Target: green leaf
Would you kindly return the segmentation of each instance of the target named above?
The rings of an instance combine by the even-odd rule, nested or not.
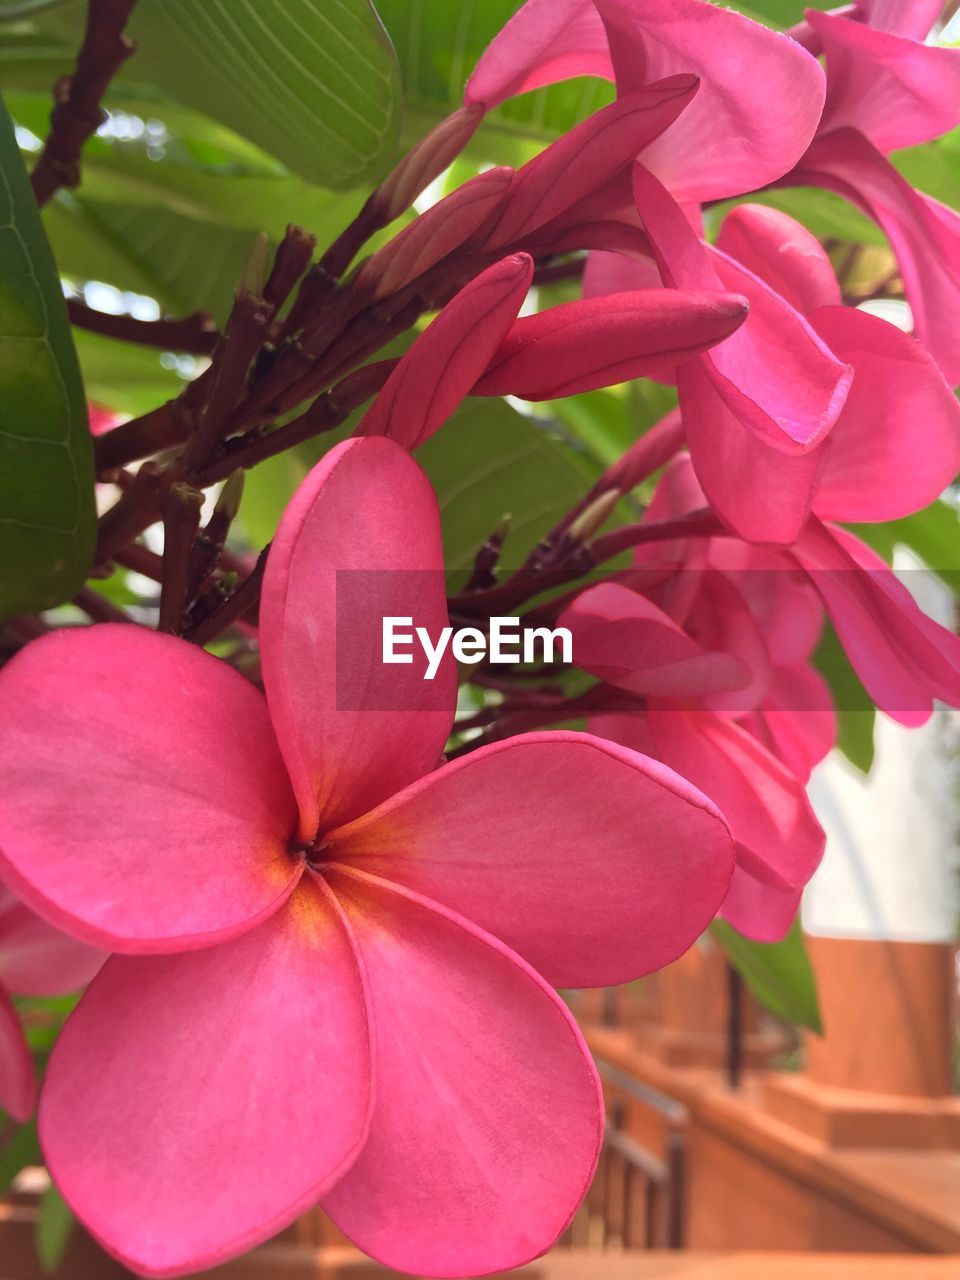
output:
[[[785,939],[776,943],[759,943],[746,938],[724,921],[717,919],[711,926],[711,933],[754,996],[770,1011],[792,1023],[822,1034],[822,1026],[818,1002],[815,976],[806,949],[803,933],[798,921],[794,923]]]
[[[94,549],[95,521],[92,452],[81,379],[54,260],[45,237],[6,108],[0,104],[0,333],[4,337],[0,357],[0,532],[0,562],[4,567],[0,589],[0,617],[48,608],[75,594],[87,573]]]
[[[892,559],[894,547],[898,544],[908,547],[940,578],[960,596],[960,514],[951,503],[938,499],[928,507],[905,518],[878,525],[853,525],[848,527],[890,563]]]
[[[161,362],[161,352],[82,331],[76,329],[74,336],[88,398],[92,402],[119,413],[139,416],[176,396],[184,389],[185,382],[175,371],[165,368]]]
[[[865,774],[869,772],[874,758],[874,731],[876,716],[875,706],[849,661],[832,626],[827,625],[813,658],[813,664],[829,685],[838,720],[838,747],[851,763]]]
[[[333,187],[351,187],[377,177],[392,157],[399,125],[399,78],[395,56],[370,0],[139,0],[127,28],[138,50],[122,71],[123,80],[150,84],[178,102],[213,117],[306,178]],[[73,0],[37,17],[38,28],[78,47],[87,4]]]
[[[594,483],[600,468],[586,453],[558,437],[549,426],[519,413],[502,400],[480,399],[467,401],[414,456],[432,481],[440,503],[447,570],[457,575],[470,568],[477,550],[506,514],[513,516],[501,561],[506,568],[517,568],[531,548]],[[237,525],[257,548],[269,541],[293,492],[315,460],[351,431],[353,422],[312,444],[260,464],[249,473]]]
[[[470,399],[415,455],[434,485],[441,508],[446,567],[452,572],[469,569],[480,546],[507,513],[513,517],[501,559],[505,568],[516,568],[536,543],[592,485],[600,470],[588,457],[557,437],[547,426],[516,411],[502,400]]]
[[[41,1199],[38,1218],[35,1229],[35,1242],[38,1258],[46,1273],[54,1273],[60,1265],[74,1225],[74,1216],[55,1185],[51,1183]]]
[[[414,141],[461,103],[465,81],[485,47],[519,7],[519,0],[377,0],[377,7],[397,51],[404,87],[404,141]],[[522,149],[522,143],[544,145],[614,98],[613,86],[599,79],[580,78],[514,98],[488,115],[478,139],[469,147],[473,154],[485,158],[488,150],[499,163],[521,163],[531,153]],[[521,150],[510,150],[511,140],[521,144]]]
[[[35,1121],[30,1121],[16,1129],[0,1147],[0,1197],[5,1194],[21,1170],[28,1166],[42,1163],[42,1158]]]
[[[81,280],[98,280],[154,297],[166,313],[180,315],[206,308],[222,324],[229,312],[236,283],[254,241],[251,232],[209,223],[150,205],[103,202],[83,196],[66,195],[48,205],[44,219],[62,274]]]

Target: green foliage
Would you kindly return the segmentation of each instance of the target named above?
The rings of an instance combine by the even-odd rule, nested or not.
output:
[[[69,1241],[75,1220],[72,1212],[55,1185],[51,1183],[42,1198],[35,1230],[35,1242],[38,1258],[45,1272],[52,1273],[58,1269]]]
[[[468,400],[454,418],[416,453],[433,484],[440,502],[446,563],[448,571],[468,570],[478,549],[505,514],[512,518],[502,558],[505,567],[517,567],[536,543],[587,490],[600,472],[592,461],[561,440],[540,422],[521,414],[500,400]]]
[[[53,606],[74,593],[82,583],[92,558],[95,517],[91,447],[81,380],[55,264],[44,234],[7,112],[0,105],[0,332],[3,336],[0,377],[0,562],[4,567],[0,592],[0,615],[5,616]]]
[[[139,0],[127,28],[138,47],[122,78],[154,89],[175,102],[205,113],[251,141],[292,171],[326,186],[351,187],[375,177],[393,157],[399,114],[399,80],[395,56],[368,0]],[[35,84],[38,62],[51,60],[56,43],[77,49],[86,6],[81,0],[66,0],[34,14],[38,30],[30,56],[30,80],[23,74],[16,85]]]
[[[0,1196],[5,1195],[16,1177],[27,1166],[43,1163],[35,1121],[31,1121],[19,1127],[0,1144]]]
[[[829,685],[838,720],[838,747],[851,763],[864,773],[870,772],[874,757],[874,731],[876,715],[875,707],[850,663],[832,626],[827,625],[813,659],[814,665]]]
[[[785,939],[776,943],[759,943],[746,938],[726,922],[718,918],[711,926],[711,933],[754,996],[770,1011],[790,1022],[821,1034],[822,1028],[815,978],[799,923],[795,922]]]

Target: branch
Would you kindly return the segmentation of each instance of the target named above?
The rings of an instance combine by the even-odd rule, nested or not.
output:
[[[105,120],[101,99],[116,71],[134,51],[134,43],[122,33],[137,0],[89,0],[86,29],[73,76],[63,76],[53,87],[55,104],[51,114],[50,129],[43,151],[31,175],[31,183],[38,206],[42,206],[62,187],[75,188],[80,182],[79,160],[83,145]]]
[[[214,639],[240,618],[259,601],[263,576],[270,547],[270,543],[261,553],[253,570],[229,597],[204,619],[184,633],[184,638],[199,645],[205,645]]]
[[[158,629],[177,636],[181,633],[183,616],[186,604],[190,562],[194,541],[199,525],[203,494],[182,482],[176,482],[171,487],[164,504],[164,549]]]
[[[147,347],[198,355],[210,355],[216,347],[219,335],[216,325],[209,313],[198,311],[181,319],[141,320],[129,315],[114,315],[95,309],[76,299],[68,299],[67,306],[71,324],[84,330]]]

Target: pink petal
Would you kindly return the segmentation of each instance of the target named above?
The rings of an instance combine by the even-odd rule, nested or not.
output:
[[[596,112],[545,149],[517,172],[504,208],[484,243],[492,249],[522,242],[536,230],[556,221],[632,164],[636,156],[677,119],[697,93],[698,84],[694,76],[681,74],[621,96],[616,102]],[[584,221],[581,210],[577,211],[578,220]]]
[[[900,0],[858,0],[859,8],[865,11],[869,25],[873,28],[924,41],[945,8],[941,0],[910,0],[909,4]]]
[[[31,1117],[36,1103],[37,1085],[32,1055],[24,1035],[18,1015],[5,991],[0,986],[0,1108],[15,1121],[23,1123]]]
[[[717,240],[717,247],[767,285],[801,315],[807,315],[820,306],[841,304],[841,291],[829,257],[817,239],[801,224],[785,213],[765,206],[747,203],[735,207],[725,216]]]
[[[790,554],[807,571],[826,608],[849,659],[878,708],[905,725],[923,724],[930,716],[934,696],[954,706],[960,705],[960,638],[924,615],[907,589],[880,558],[849,532],[823,524],[813,516]]]
[[[884,521],[906,516],[934,502],[960,470],[960,406],[933,359],[918,342],[883,320],[852,308],[828,307],[814,314],[812,321],[833,350],[856,369],[851,393],[828,441],[813,508],[822,518],[849,521]]]
[[[40,1107],[40,1139],[53,1176],[73,1210],[109,1251],[137,1272],[155,1276],[190,1274],[243,1252],[278,1231],[319,1198],[350,1167],[365,1139],[372,1102],[370,1052],[362,977],[341,914],[328,891],[308,876],[282,911],[248,935],[222,946],[180,956],[110,959],[67,1022],[51,1057]]]
[[[794,185],[822,186],[844,196],[875,220],[885,233],[898,260],[918,334],[937,361],[951,386],[960,382],[960,215],[915,190],[859,132],[843,128],[816,142],[788,180]]]
[[[731,575],[708,571],[701,575],[700,597],[697,608],[691,612],[686,625],[699,644],[706,648],[725,653],[729,660],[737,662],[748,675],[736,688],[712,692],[702,700],[706,708],[740,716],[764,700],[773,677],[773,665],[765,634],[751,610],[737,580]]]
[[[476,395],[516,395],[532,401],[566,396],[642,377],[674,374],[677,363],[701,353],[733,332],[747,316],[747,302],[735,295],[659,289],[648,289],[567,303],[516,321],[472,393]]]
[[[28,996],[51,996],[77,991],[87,984],[103,964],[107,954],[70,937],[52,927],[0,884],[0,985],[17,994]]]
[[[960,50],[937,47],[871,27],[850,18],[810,10],[806,19],[821,38],[827,66],[827,97],[820,129],[822,135],[836,128],[849,127],[859,130],[883,153],[928,142],[952,129],[960,120]]]
[[[376,1106],[366,1146],[352,1169],[324,1199],[323,1208],[357,1245],[387,1266],[422,1275],[458,1277],[507,1270],[545,1253],[569,1224],[593,1176],[602,1137],[603,1115],[599,1085],[590,1055],[573,1020],[557,996],[524,961],[464,919],[408,891],[355,871],[330,867],[330,884],[346,908],[369,979],[376,1044]]]
[[[700,934],[725,893],[732,863],[729,835],[714,806],[676,774],[637,754],[584,734],[560,732],[525,735],[480,749],[448,765],[329,839],[331,858],[397,882],[465,914],[513,948],[557,986],[591,986],[630,980],[679,956]]]
[[[736,12],[697,0],[596,0],[607,30],[620,95],[668,75],[693,72],[701,79],[701,90],[694,102],[664,136],[645,151],[643,161],[680,201],[704,202],[754,191],[783,174],[806,149],[819,123],[826,85],[820,65],[801,46]]]
[[[282,518],[266,567],[261,608],[262,663],[271,716],[300,808],[300,839],[310,842],[318,832],[353,818],[437,766],[452,724],[456,695],[456,664],[445,660],[433,681],[424,680],[425,664],[416,649],[413,665],[385,665],[382,660],[382,617],[411,617],[435,639],[447,620],[439,517],[436,499],[427,478],[405,450],[389,439],[352,439],[333,448],[304,480]],[[420,394],[429,399],[434,388],[421,383]]]
[[[693,361],[679,370],[678,385],[684,429],[696,473],[711,506],[731,530],[748,541],[789,544],[797,538],[809,514],[823,460],[823,445],[803,454],[788,455],[759,438],[728,405],[705,366]]]
[[[634,170],[634,190],[637,208],[654,249],[664,282],[682,289],[720,289],[744,295],[751,306],[747,321],[738,331],[700,361],[733,415],[768,444],[793,452],[809,449],[825,436],[841,410],[852,374],[817,337],[804,318],[762,282],[718,251],[709,251],[663,186],[638,163]]]
[[[277,909],[295,886],[301,870],[286,848],[295,824],[295,809],[261,694],[226,664],[186,642],[135,626],[100,625],[57,632],[29,645],[0,674],[0,861],[5,879],[43,916],[81,939],[111,950],[141,952],[189,949],[241,933]]]
[[[503,165],[487,170],[466,182],[413,220],[362,265],[355,286],[361,290],[370,284],[376,299],[400,290],[450,253],[462,247],[504,203],[514,176],[513,170]]]
[[[646,717],[658,758],[683,772],[685,777],[715,802],[729,823],[737,845],[737,865],[758,880],[782,890],[799,890],[809,880],[822,855],[824,837],[807,800],[803,785],[755,739],[728,719],[709,712],[651,708]]]
[[[360,436],[387,436],[411,451],[429,439],[449,417],[471,389],[510,330],[528,290],[533,270],[532,260],[524,253],[503,259],[469,282],[444,308],[404,355],[353,434]]]
[[[594,587],[580,594],[558,619],[559,625],[571,630],[575,665],[603,680],[634,693],[665,697],[697,698],[731,689],[741,689],[750,683],[751,670],[738,658],[724,652],[708,652],[660,609],[640,594],[612,582]]]
[[[613,75],[605,30],[592,0],[527,0],[490,43],[478,62],[466,85],[463,101],[482,105],[488,110],[515,95],[568,78],[589,75],[612,79]]]
[[[829,688],[818,672],[803,663],[776,670],[763,707],[756,713],[741,721],[742,725],[778,757],[801,782],[807,783],[814,767],[826,757],[837,742],[837,722]]]
[[[588,255],[583,275],[583,298],[599,298],[624,292],[659,288],[662,284],[660,274],[654,262],[649,258],[629,257],[625,254],[595,250]]]
[[[769,943],[780,941],[787,935],[800,909],[802,890],[782,890],[760,881],[739,867],[733,877],[729,894],[724,903],[721,915],[743,935],[756,941]]]

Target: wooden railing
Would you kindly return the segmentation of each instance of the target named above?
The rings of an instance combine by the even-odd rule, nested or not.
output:
[[[687,1113],[686,1107],[608,1063],[596,1063],[605,1089],[607,1114],[605,1138],[597,1174],[582,1208],[559,1244],[567,1248],[594,1248],[617,1252],[638,1249],[680,1249],[683,1244],[683,1201]],[[637,1130],[658,1132],[659,1151],[645,1145],[635,1135]],[[655,1120],[653,1125],[638,1123],[642,1118]]]

